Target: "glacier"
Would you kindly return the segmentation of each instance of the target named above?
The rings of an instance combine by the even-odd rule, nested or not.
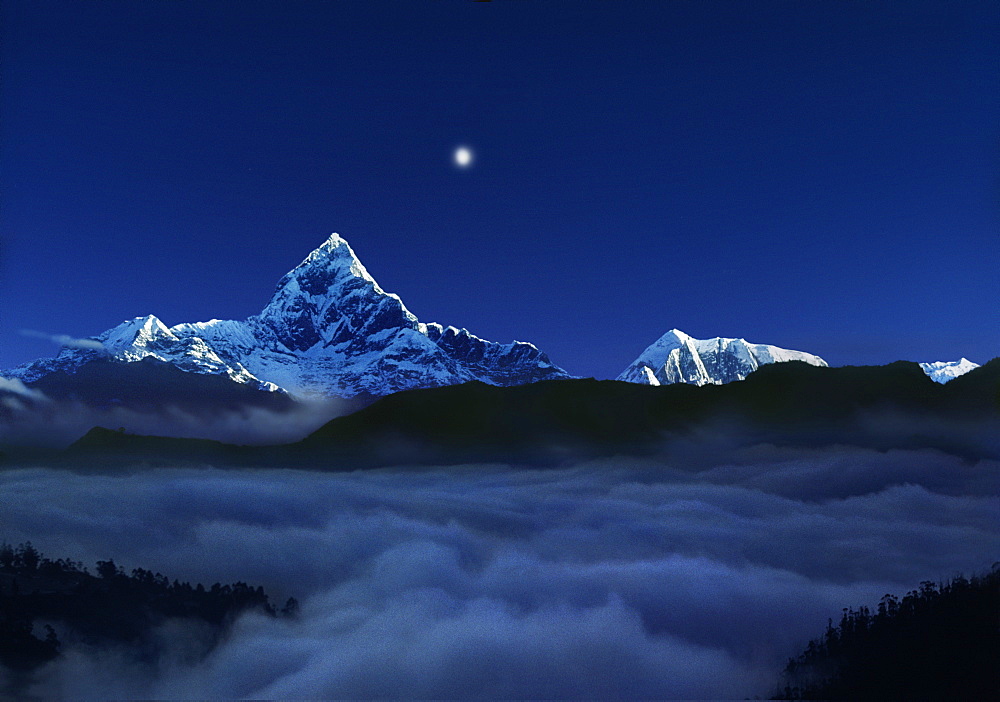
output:
[[[646,348],[632,364],[618,376],[616,380],[649,385],[684,383],[696,385],[721,384],[742,380],[764,364],[791,361],[803,361],[812,365],[826,367],[828,363],[818,356],[804,352],[785,349],[770,345],[750,343],[742,339],[717,337],[703,340],[696,339],[677,329],[672,329]]]
[[[404,390],[456,384],[476,380],[493,385],[513,385],[571,376],[531,343],[520,341],[504,344],[485,340],[462,328],[421,322],[406,308],[398,296],[383,290],[362,264],[346,240],[335,232],[280,280],[270,300],[261,313],[244,320],[211,320],[168,327],[155,316],[136,317],[93,338],[103,344],[104,350],[65,348],[55,358],[32,361],[2,374],[29,383],[55,371],[69,372],[100,357],[128,363],[151,357],[193,373],[220,375],[267,392],[286,392],[296,396],[381,396]]]

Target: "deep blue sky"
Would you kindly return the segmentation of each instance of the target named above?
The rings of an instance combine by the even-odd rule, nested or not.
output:
[[[495,341],[531,340],[572,373],[612,378],[660,334],[675,326],[697,337],[738,336],[820,354],[833,364],[969,358],[980,363],[1000,354],[1000,8],[997,2],[461,3],[135,2],[1,0],[0,30],[0,369],[57,351],[55,346],[18,329],[88,337],[136,315],[155,314],[167,323],[248,316],[262,309],[279,278],[334,230],[346,237],[376,279],[423,320],[453,324]],[[455,169],[450,156],[459,143],[475,149],[473,168]]]

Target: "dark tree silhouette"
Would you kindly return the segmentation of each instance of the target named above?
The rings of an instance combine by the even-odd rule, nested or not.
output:
[[[5,694],[18,695],[17,685],[24,684],[30,671],[58,656],[63,645],[59,637],[96,646],[123,644],[140,660],[153,661],[161,655],[164,642],[149,634],[157,625],[168,619],[193,619],[209,624],[213,636],[202,654],[207,654],[241,612],[254,608],[269,616],[293,616],[298,608],[287,603],[280,613],[270,602],[262,587],[253,587],[241,582],[230,585],[217,583],[208,591],[200,583],[196,587],[141,568],[134,569],[130,576],[110,559],[96,563],[97,577],[88,573],[81,563],[62,559],[52,560],[43,556],[28,542],[15,547],[3,542],[0,546],[0,665],[15,673],[7,690],[0,690],[0,698]],[[47,622],[43,632],[35,632],[35,620]]]
[[[825,635],[810,642],[803,653],[789,661],[785,671],[786,685],[773,699],[929,700],[1000,699],[1000,563],[988,574],[967,579],[961,575],[942,585],[927,581],[901,599],[888,593],[881,599],[874,614],[866,607],[844,610],[839,625],[829,622]]]
[[[97,572],[100,577],[104,579],[110,580],[121,574],[118,567],[115,565],[114,561],[110,559],[106,561],[97,561],[96,566]]]
[[[281,615],[292,617],[298,616],[300,607],[298,600],[294,597],[290,597],[280,611]]]

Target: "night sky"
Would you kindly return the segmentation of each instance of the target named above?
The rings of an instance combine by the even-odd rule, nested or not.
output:
[[[983,363],[1000,352],[1000,2],[980,2],[471,3],[141,2],[2,0],[0,4],[0,369],[59,351],[54,344],[18,330],[89,337],[136,315],[156,314],[167,324],[249,316],[262,310],[280,277],[336,230],[347,239],[374,277],[422,320],[452,324],[494,341],[531,340],[572,374],[614,377],[659,335],[675,326],[696,337],[733,336],[820,354],[833,365],[968,359]],[[462,144],[474,152],[469,168],[456,168],[452,153]]]

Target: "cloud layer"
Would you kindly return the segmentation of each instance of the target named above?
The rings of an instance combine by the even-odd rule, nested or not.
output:
[[[795,450],[755,447],[698,470],[675,460],[608,460],[548,472],[484,466],[329,474],[288,471],[163,470],[113,475],[77,475],[41,468],[0,472],[3,538],[15,543],[29,538],[45,553],[89,562],[110,557],[125,566],[150,568],[183,580],[261,583],[278,600],[293,594],[303,602],[301,619],[283,622],[249,614],[237,622],[230,638],[201,663],[167,659],[152,670],[131,663],[127,653],[75,649],[39,675],[37,694],[106,697],[368,698],[373,697],[738,698],[771,692],[783,663],[848,605],[873,604],[886,592],[902,594],[924,580],[983,570],[1000,557],[996,462],[966,463],[933,451],[880,453],[858,449]],[[176,626],[161,636],[190,635]]]
[[[211,439],[237,444],[267,445],[298,441],[333,418],[353,410],[357,406],[349,401],[334,399],[299,399],[288,409],[275,410],[247,405],[232,409],[216,408],[209,412],[197,413],[175,405],[165,404],[146,410],[118,406],[96,407],[74,400],[54,399],[35,389],[28,388],[19,380],[0,377],[0,446],[65,448],[95,426],[115,429],[122,428],[133,434]]]
[[[48,340],[62,347],[76,348],[101,351],[105,353],[109,353],[103,343],[95,339],[87,338],[77,338],[63,334],[50,334],[43,332],[27,329],[22,329],[19,333],[23,336]]]

